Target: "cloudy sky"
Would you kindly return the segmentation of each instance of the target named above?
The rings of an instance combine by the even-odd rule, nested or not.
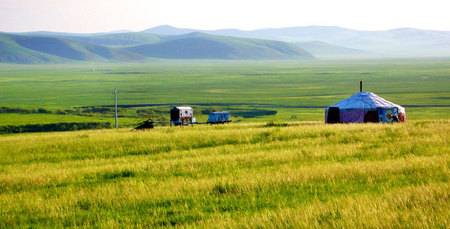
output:
[[[275,0],[271,1],[261,0],[0,0],[0,31],[11,32],[38,31],[76,32],[80,33],[103,32],[115,31],[123,29],[137,31],[160,25],[170,25],[178,27],[201,29],[212,29],[235,28],[246,30],[281,27],[316,25],[333,25],[362,30],[383,30],[401,27],[410,27],[422,29],[443,30],[450,30],[450,0],[307,0]]]

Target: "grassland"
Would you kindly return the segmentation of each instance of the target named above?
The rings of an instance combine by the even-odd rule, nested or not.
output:
[[[449,59],[333,62],[291,62],[157,61],[147,64],[17,65],[0,65],[0,90],[1,106],[0,125],[46,124],[64,122],[114,122],[112,110],[79,107],[109,105],[113,102],[112,88],[119,88],[119,105],[142,104],[167,104],[150,107],[134,107],[120,110],[119,125],[130,126],[148,117],[168,118],[169,103],[194,104],[195,115],[199,121],[205,121],[209,109],[228,109],[233,116],[234,124],[219,126],[159,127],[150,131],[131,131],[127,129],[0,135],[0,228],[19,227],[155,227],[170,226],[193,227],[256,227],[267,228],[288,227],[315,228],[330,227],[410,228],[449,227],[449,185],[450,63]],[[360,79],[366,83],[364,88],[400,105],[406,105],[408,124],[323,125],[324,107],[335,103],[357,91]],[[266,121],[276,121],[267,126]]]
[[[383,125],[378,124],[326,125],[321,122],[290,122],[286,127],[269,127],[262,123],[235,124],[220,126],[199,126],[180,128],[159,127],[151,131],[130,132],[128,129],[11,135],[0,137],[0,227],[133,227],[185,226],[192,227],[259,227],[263,228],[284,227],[320,228],[325,227],[416,228],[444,228],[449,226],[449,158],[450,120],[414,121],[405,124]]]
[[[404,60],[325,61],[258,61],[156,61],[145,64],[95,64],[65,65],[0,65],[0,90],[1,106],[33,108],[43,108],[55,111],[59,109],[71,109],[75,107],[112,105],[113,101],[112,89],[119,88],[119,105],[142,104],[171,104],[175,103],[188,105],[198,103],[206,104],[206,106],[194,106],[196,110],[212,106],[231,111],[234,121],[249,122],[323,120],[324,108],[301,108],[305,106],[324,107],[333,104],[351,95],[359,90],[359,80],[364,80],[364,90],[373,92],[397,104],[418,106],[437,105],[444,107],[407,107],[408,120],[449,118],[450,78],[450,61],[446,59]],[[101,121],[114,122],[112,114],[101,114],[89,116],[48,114],[44,116],[32,115],[0,114],[1,125],[14,125],[28,121],[30,124],[71,120],[78,121]],[[119,118],[119,124],[130,127],[144,118],[132,114],[137,108],[130,108],[129,114]],[[247,117],[241,115],[243,109],[275,111],[273,115],[255,115]],[[206,116],[198,116],[201,112],[196,112],[197,120],[206,121]],[[154,108],[168,111],[168,105]]]
[[[327,106],[347,97],[359,90],[359,81],[364,80],[364,90],[377,93],[387,99],[403,105],[448,104],[450,61],[445,59],[439,60],[425,59],[423,60],[360,61],[346,62],[322,62],[318,61],[302,62],[272,62],[268,61],[254,62],[249,61],[233,62],[200,61],[196,62],[167,61],[132,65],[121,64],[99,65],[94,64],[76,65],[1,65],[0,74],[2,105],[50,106],[77,106],[112,105],[112,89],[119,88],[119,104],[188,103],[237,103],[304,106]],[[111,71],[89,71],[93,69],[102,70],[108,69]]]

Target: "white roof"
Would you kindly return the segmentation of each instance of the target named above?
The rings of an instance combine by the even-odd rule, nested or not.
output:
[[[370,92],[360,92],[350,97],[335,104],[330,106],[331,107],[338,107],[341,109],[357,109],[374,110],[379,107],[382,108],[389,108],[396,107],[398,108],[400,112],[405,112],[405,109],[401,106],[386,100],[375,94]]]
[[[178,109],[182,110],[189,109],[193,109],[190,107],[175,107]]]

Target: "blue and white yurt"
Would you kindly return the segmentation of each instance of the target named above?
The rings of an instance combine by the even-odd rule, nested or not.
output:
[[[406,122],[406,117],[405,108],[386,100],[375,94],[370,92],[360,92],[348,98],[335,104],[330,106],[325,109],[325,123],[352,123],[375,122],[387,123],[394,122]]]

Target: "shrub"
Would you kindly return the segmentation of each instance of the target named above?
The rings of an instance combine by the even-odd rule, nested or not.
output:
[[[46,114],[48,114],[53,113],[51,111],[43,108],[38,108],[37,113]]]
[[[275,123],[272,121],[268,122],[263,126],[268,127],[284,127],[289,125],[286,123]]]

